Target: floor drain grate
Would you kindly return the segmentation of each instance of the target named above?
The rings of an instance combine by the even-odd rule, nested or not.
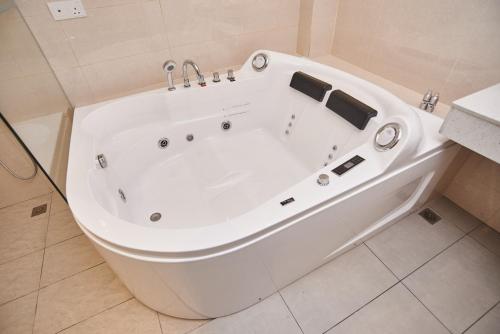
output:
[[[432,225],[433,225],[438,222],[442,219],[436,212],[429,208],[426,208],[419,212],[419,215]]]
[[[47,212],[47,204],[42,204],[44,205],[37,206],[33,208],[31,213],[31,217],[34,217],[43,214]]]

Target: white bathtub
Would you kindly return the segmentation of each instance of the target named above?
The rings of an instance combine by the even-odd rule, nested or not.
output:
[[[206,87],[178,88],[172,92],[161,89],[77,109],[75,113],[68,171],[67,192],[70,207],[79,225],[134,296],[150,307],[163,313],[182,318],[212,318],[226,315],[248,307],[361,242],[412,210],[426,200],[458,148],[438,135],[441,119],[411,107],[379,87],[343,72],[305,59],[263,50],[269,56],[269,66],[260,73],[251,67],[251,57],[236,75],[236,81],[209,82]],[[325,106],[330,93],[339,88],[377,111],[364,130],[360,130]],[[334,86],[321,103],[289,86],[292,73],[302,71]],[[393,148],[382,151],[375,148],[374,142],[377,129],[388,123],[398,123],[401,130],[400,140]],[[355,156],[365,159],[340,176],[331,171]],[[101,169],[96,162],[97,154],[104,154],[108,166]],[[328,186],[320,186],[317,181],[319,174],[325,174],[330,178]],[[157,141],[165,136],[170,141],[166,148],[160,148]],[[230,121],[232,126],[227,132],[221,129],[222,121]],[[149,217],[156,211],[163,216],[153,223]],[[120,188],[127,200],[121,198]],[[194,140],[185,139],[191,134]]]

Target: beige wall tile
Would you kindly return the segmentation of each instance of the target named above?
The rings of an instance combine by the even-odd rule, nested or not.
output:
[[[40,290],[38,300],[38,304],[34,328],[34,333],[53,333],[62,330],[99,313],[113,306],[121,303],[132,297],[130,294],[112,272],[106,264],[103,264],[88,270]]]
[[[417,91],[425,91],[428,87],[442,92],[441,100],[448,103],[458,98],[500,81],[500,56],[500,43],[496,32],[500,29],[500,13],[498,1],[488,0],[479,2],[446,0],[442,1],[427,0],[418,2],[393,0],[364,2],[357,0],[340,0],[333,48],[333,54],[366,69]]]
[[[161,32],[153,30],[163,28],[153,21],[161,21],[161,17],[152,14],[160,12],[159,2],[141,2],[115,6],[95,8],[87,10],[87,17],[83,19],[62,21],[62,27],[68,37],[80,65],[87,65],[107,60],[116,59],[152,51],[152,37]],[[156,5],[154,11],[149,7]]]
[[[335,33],[332,51],[334,55],[363,68],[370,69],[366,67],[370,56],[373,43],[372,33],[378,27],[383,11],[382,6],[384,0],[376,0],[367,2],[362,0],[348,0],[350,1],[339,0],[338,12],[336,22]]]
[[[28,334],[32,333],[37,297],[37,291],[24,297],[15,300],[4,305],[0,306],[0,332],[4,334]]]
[[[146,307],[135,299],[130,300],[112,308],[61,332],[63,334],[85,334],[89,333],[98,334],[120,334],[124,333],[149,334],[160,334],[162,333],[156,312]],[[163,333],[173,334],[182,332],[167,331]]]
[[[331,47],[332,49],[335,28],[337,15],[338,1],[336,0],[315,0],[314,4],[312,21],[311,25],[310,48],[309,57],[315,57],[331,53]]]
[[[41,268],[43,257],[43,251],[39,251],[0,265],[0,305],[14,299],[28,294],[38,289],[39,285]]]
[[[85,235],[80,235],[50,247],[46,248],[43,263],[43,269],[40,284],[43,287],[75,274],[97,265],[104,261],[90,242]]]
[[[50,215],[47,233],[46,242],[46,246],[50,246],[60,242],[79,235],[83,233],[74,220],[73,216],[69,209],[57,212]]]
[[[162,52],[148,53],[94,64],[82,67],[83,72],[92,91],[96,101],[100,101],[125,94],[139,87],[143,87],[157,83],[162,82],[164,74],[161,67],[164,61],[171,57],[168,51]]]

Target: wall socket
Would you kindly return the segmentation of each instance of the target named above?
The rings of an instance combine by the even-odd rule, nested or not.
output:
[[[87,15],[82,3],[81,0],[66,0],[62,1],[47,2],[47,5],[52,15],[55,20],[64,20],[83,17],[86,17]]]

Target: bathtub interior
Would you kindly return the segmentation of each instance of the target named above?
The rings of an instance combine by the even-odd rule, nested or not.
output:
[[[93,150],[91,160],[98,154],[105,154],[108,164],[106,169],[89,168],[89,180],[93,195],[99,204],[113,215],[132,223],[155,228],[190,228],[215,224],[230,220],[252,210],[326,166],[330,169],[338,164],[340,159],[364,145],[372,146],[373,138],[378,127],[394,119],[406,125],[405,117],[414,112],[398,100],[372,91],[373,87],[359,84],[355,78],[321,70],[314,67],[284,62],[271,66],[267,72],[254,73],[247,64],[238,72],[237,81],[186,89],[178,88],[174,93],[163,90],[132,96],[99,106],[82,116],[81,125],[84,134],[92,140]],[[378,115],[372,118],[364,130],[360,130],[325,107],[328,92],[323,102],[319,102],[289,87],[290,78],[296,70],[301,70],[333,85],[333,90],[340,89],[378,111]],[[162,218],[153,225],[149,216],[155,212],[162,213]],[[158,145],[159,138],[169,138],[168,147],[161,149]],[[227,132],[221,129],[222,121],[229,121],[232,127]],[[412,151],[411,147],[400,144],[399,151]],[[118,194],[119,188],[126,195],[126,202]],[[400,152],[387,157],[393,160]],[[194,136],[192,142],[186,139],[188,135]]]

